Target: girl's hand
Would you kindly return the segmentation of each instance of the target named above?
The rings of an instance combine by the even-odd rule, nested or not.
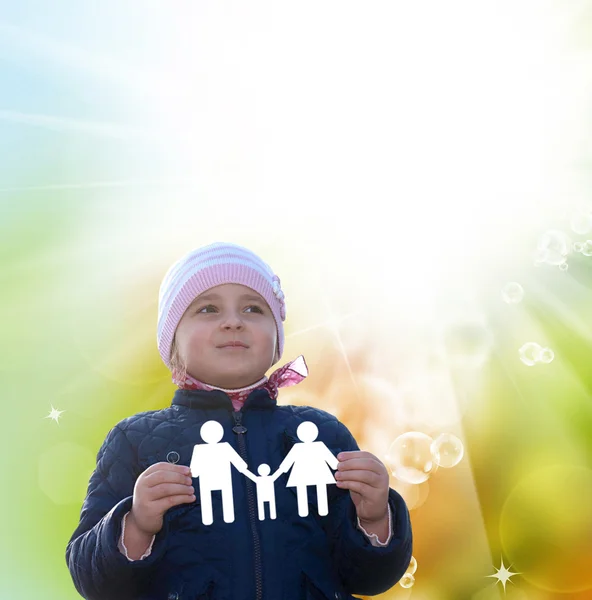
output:
[[[349,489],[352,500],[356,508],[357,515],[363,524],[370,524],[382,522],[388,518],[389,476],[385,465],[374,455],[365,451],[351,451],[340,453],[337,457],[339,462],[335,476],[338,488]]]
[[[164,462],[160,462],[150,466],[138,477],[134,488],[132,509],[129,516],[140,531],[148,535],[154,535],[162,529],[164,515],[168,509],[179,504],[193,502],[195,498],[189,467]]]

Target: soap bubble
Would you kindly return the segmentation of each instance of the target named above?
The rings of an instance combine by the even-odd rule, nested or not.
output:
[[[413,575],[409,573],[405,573],[402,577],[399,582],[402,588],[410,588],[414,585],[415,579]]]
[[[587,240],[582,246],[581,253],[586,256],[592,256],[592,240]]]
[[[560,270],[564,271],[568,270],[568,266],[567,262],[564,262],[560,264],[559,267]]]
[[[540,345],[534,342],[527,342],[519,349],[519,353],[520,359],[524,364],[528,366],[532,366],[539,361],[540,357],[540,353],[542,349]]]
[[[568,236],[560,230],[549,230],[540,237],[537,246],[537,250],[536,257],[538,262],[544,262],[551,265],[559,265],[565,262],[566,258],[569,253],[571,244]]]
[[[571,216],[570,221],[571,230],[578,234],[583,235],[588,233],[592,228],[592,216],[590,213],[576,212]]]
[[[554,358],[554,351],[549,348],[542,348],[539,354],[539,361],[547,364],[551,362]]]
[[[430,490],[429,481],[425,481],[419,484],[413,484],[405,482],[393,476],[392,481],[390,479],[390,487],[396,491],[401,495],[405,502],[410,512],[417,509],[424,505],[428,498]]]
[[[534,252],[534,264],[535,266],[539,266],[545,263],[546,263],[547,254],[548,254],[546,250],[542,250],[538,249]]]
[[[583,243],[579,242],[574,242],[572,246],[573,250],[576,252],[582,252],[584,245]]]
[[[414,575],[417,569],[417,563],[416,559],[412,556],[408,567],[406,572],[407,574]]]
[[[446,468],[450,468],[456,466],[462,458],[464,453],[464,448],[460,439],[451,434],[443,433],[438,436],[431,445],[431,452],[437,465]]]
[[[519,283],[513,282],[508,282],[504,287],[501,292],[503,300],[508,304],[514,304],[519,303],[523,299],[524,295],[524,291],[522,287]]]
[[[396,438],[394,442],[390,445],[387,455],[387,466],[389,466],[393,475],[401,481],[413,484],[418,484],[426,481],[437,466],[434,462],[431,450],[432,438],[424,433],[416,432],[408,432]]]

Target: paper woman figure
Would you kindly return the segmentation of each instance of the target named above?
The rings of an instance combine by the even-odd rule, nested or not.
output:
[[[226,523],[234,522],[234,502],[233,498],[231,464],[235,466],[239,472],[244,474],[247,470],[247,464],[227,442],[220,443],[224,433],[221,424],[216,421],[207,421],[201,426],[200,435],[206,444],[198,444],[194,446],[190,467],[193,478],[199,477],[199,487],[201,500],[202,520],[203,525],[211,525],[213,521],[212,501],[211,492],[215,490],[221,490],[222,498],[223,518]]]
[[[270,468],[267,464],[261,464],[258,469],[259,478],[248,471],[243,474],[256,483],[256,487],[258,504],[258,512],[259,520],[265,520],[265,513],[264,502],[269,502],[270,519],[276,519],[275,491],[274,486],[275,480],[283,473],[279,470],[271,476],[269,476]]]
[[[337,484],[329,467],[337,469],[338,461],[323,442],[315,442],[318,435],[318,428],[313,422],[305,421],[297,427],[297,437],[303,443],[295,443],[280,465],[277,471],[287,473],[292,468],[286,487],[296,487],[297,491],[298,514],[302,517],[308,516],[308,501],[307,486],[316,485],[317,496],[318,514],[323,516],[328,514],[327,484]]]

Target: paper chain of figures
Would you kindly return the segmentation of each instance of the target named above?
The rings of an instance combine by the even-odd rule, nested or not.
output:
[[[194,445],[190,466],[192,478],[199,478],[199,486],[201,501],[202,524],[210,526],[213,522],[212,500],[211,491],[221,490],[222,496],[223,520],[228,523],[234,521],[234,504],[231,473],[231,465],[256,484],[259,520],[265,520],[265,502],[269,503],[270,518],[275,520],[276,514],[274,482],[282,474],[292,469],[286,487],[296,487],[297,491],[298,514],[302,517],[308,516],[307,486],[316,485],[318,510],[320,516],[328,515],[327,484],[337,484],[329,467],[336,471],[339,462],[322,441],[315,441],[319,431],[313,422],[305,421],[297,427],[297,436],[301,443],[295,443],[274,474],[270,476],[270,467],[266,464],[261,464],[258,468],[259,477],[250,472],[246,463],[228,442],[220,442],[223,436],[223,427],[218,421],[209,420],[202,425],[200,431],[201,437],[207,443]]]

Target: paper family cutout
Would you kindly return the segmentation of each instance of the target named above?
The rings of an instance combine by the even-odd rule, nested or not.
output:
[[[224,433],[222,425],[216,421],[211,420],[204,423],[200,430],[201,437],[207,443],[194,445],[190,466],[192,477],[199,478],[199,486],[201,501],[202,523],[207,526],[213,524],[212,491],[221,490],[222,498],[223,520],[228,523],[235,521],[231,465],[256,484],[259,520],[265,520],[265,502],[269,503],[270,519],[276,519],[275,491],[274,482],[280,475],[292,469],[286,487],[296,487],[298,511],[299,516],[304,517],[308,515],[308,503],[307,486],[316,485],[318,512],[320,516],[328,515],[327,484],[337,484],[329,467],[336,471],[339,462],[322,441],[315,441],[318,435],[318,428],[313,422],[305,421],[299,425],[296,432],[300,443],[295,443],[274,474],[270,476],[270,467],[266,464],[261,464],[258,468],[259,477],[250,472],[246,463],[228,442],[220,442]]]

